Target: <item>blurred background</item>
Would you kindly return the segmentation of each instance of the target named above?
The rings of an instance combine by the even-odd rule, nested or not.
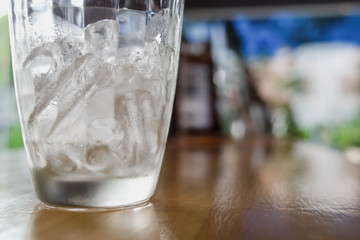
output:
[[[174,111],[170,132],[170,137],[188,134],[215,134],[228,136],[238,140],[259,136],[264,136],[282,139],[301,139],[318,142],[346,151],[360,151],[360,30],[360,5],[357,1],[261,0],[225,0],[221,1],[211,0],[186,1],[178,82]],[[9,0],[0,2],[0,148],[23,148],[15,101],[9,42],[7,9],[9,5]]]

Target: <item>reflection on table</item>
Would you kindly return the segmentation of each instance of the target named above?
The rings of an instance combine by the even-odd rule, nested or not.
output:
[[[34,240],[61,239],[119,239],[121,236],[121,239],[160,239],[160,233],[156,215],[154,208],[150,202],[149,204],[133,209],[128,209],[121,211],[105,211],[97,212],[93,211],[89,212],[64,211],[56,209],[50,209],[45,207],[41,204],[35,208],[32,214],[31,227],[29,239]]]

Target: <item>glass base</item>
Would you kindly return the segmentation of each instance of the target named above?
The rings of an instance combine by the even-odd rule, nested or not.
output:
[[[41,202],[41,206],[38,208],[41,209],[56,210],[74,212],[108,212],[120,210],[135,209],[141,208],[149,206],[153,206],[151,205],[150,198],[143,201],[134,203],[130,205],[123,205],[107,207],[86,207],[74,206],[58,205],[54,205],[49,203],[43,202]]]
[[[84,208],[125,208],[135,206],[142,204],[150,199],[154,193],[157,182],[157,177],[142,176],[134,178],[117,178],[90,180],[76,180],[61,179],[40,174],[35,174],[33,178],[34,179],[35,191],[39,200],[51,206],[73,207],[81,209]]]

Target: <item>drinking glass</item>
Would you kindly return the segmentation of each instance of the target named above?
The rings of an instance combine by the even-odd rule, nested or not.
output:
[[[10,15],[11,46],[17,102],[21,123],[22,133],[35,191],[39,200],[51,205],[83,207],[122,207],[140,204],[150,199],[155,191],[161,166],[172,112],[178,65],[183,9],[183,0],[11,0],[12,9]]]

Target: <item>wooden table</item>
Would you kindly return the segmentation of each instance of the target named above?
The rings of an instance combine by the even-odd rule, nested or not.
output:
[[[273,140],[256,139],[238,142],[219,137],[183,137],[169,140],[157,191],[149,204],[133,209],[96,212],[72,212],[46,208],[34,196],[23,151],[0,153],[0,239],[54,240],[59,239],[90,240],[95,239],[108,240],[117,239],[206,240],[219,239],[223,240],[240,239],[342,239],[360,239],[360,165],[347,161],[341,152],[317,144],[306,142],[277,142]]]

